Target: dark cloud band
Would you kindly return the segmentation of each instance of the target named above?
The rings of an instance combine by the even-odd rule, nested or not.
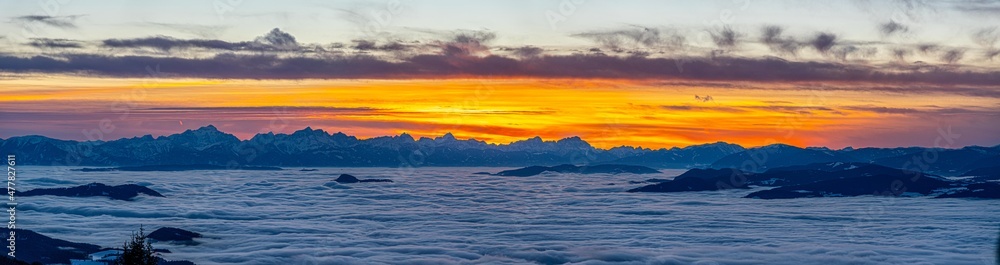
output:
[[[70,54],[26,57],[0,56],[0,71],[25,73],[79,74],[108,77],[148,77],[147,68],[160,68],[164,76],[179,77],[240,79],[290,79],[313,78],[321,79],[366,78],[440,78],[477,76],[488,77],[596,78],[725,80],[730,81],[823,81],[995,85],[1000,84],[1000,73],[948,70],[952,68],[923,68],[919,71],[884,71],[869,66],[834,63],[810,62],[796,62],[773,58],[754,59],[721,57],[712,59],[619,57],[600,55],[543,56],[520,60],[496,55],[482,57],[441,55],[417,55],[401,61],[387,61],[375,56],[360,55],[319,58],[309,57],[285,57],[261,54],[251,55],[229,53],[207,58],[191,58]]]

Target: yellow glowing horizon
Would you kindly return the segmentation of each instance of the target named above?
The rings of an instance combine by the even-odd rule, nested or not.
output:
[[[998,98],[972,96],[956,93],[897,93],[885,90],[865,90],[874,84],[852,83],[818,83],[706,82],[675,80],[559,79],[515,78],[468,79],[256,80],[160,79],[114,79],[71,76],[59,76],[43,80],[30,78],[0,80],[0,92],[8,95],[0,99],[5,111],[36,113],[52,125],[24,125],[27,131],[75,130],[108,118],[120,128],[108,137],[162,134],[210,124],[244,139],[269,129],[279,133],[309,127],[366,138],[407,133],[416,137],[437,137],[449,132],[461,139],[475,139],[497,144],[504,144],[536,136],[551,140],[578,136],[596,147],[639,146],[653,148],[679,147],[723,141],[748,146],[782,143],[798,146],[874,146],[900,130],[934,130],[924,121],[929,114],[953,118],[944,110],[965,110],[960,115],[974,115],[1000,105]],[[276,119],[285,123],[279,128],[272,126]]]

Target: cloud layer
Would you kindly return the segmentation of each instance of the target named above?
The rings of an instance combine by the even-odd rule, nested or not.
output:
[[[164,77],[222,78],[227,79],[290,79],[313,78],[321,79],[354,78],[440,78],[477,76],[486,77],[602,78],[726,80],[731,81],[825,81],[902,82],[944,84],[987,85],[1000,84],[1000,73],[993,72],[954,71],[947,68],[929,67],[914,71],[888,71],[869,66],[821,62],[797,62],[774,58],[757,59],[730,57],[707,59],[689,59],[622,57],[591,55],[545,56],[520,59],[493,55],[482,57],[469,56],[472,47],[446,45],[447,53],[417,55],[401,61],[391,61],[368,55],[348,55],[329,58],[301,57],[283,57],[276,55],[223,53],[207,58],[193,58],[138,56],[117,56],[86,54],[41,55],[30,57],[0,56],[0,69],[10,72],[25,73],[80,74],[111,77],[148,77],[146,68],[160,68]],[[964,56],[964,50],[948,50],[941,59],[953,64]]]
[[[757,40],[778,56],[746,57],[732,55],[725,51],[737,48],[748,35],[728,26],[709,32],[715,51],[700,57],[684,35],[675,30],[652,27],[629,26],[622,29],[579,33],[574,36],[589,40],[597,46],[590,53],[552,51],[535,46],[507,47],[490,45],[497,37],[496,32],[481,30],[463,30],[441,33],[437,40],[357,39],[351,44],[301,44],[291,34],[276,28],[250,41],[229,41],[209,39],[180,39],[164,36],[123,39],[106,39],[95,43],[64,39],[34,39],[26,45],[41,49],[60,49],[64,52],[29,55],[0,54],[0,72],[66,74],[108,77],[148,77],[147,68],[160,68],[164,77],[243,79],[279,79],[426,78],[481,77],[596,78],[647,79],[682,79],[736,81],[813,81],[892,82],[979,85],[1000,85],[1000,74],[994,69],[973,69],[958,67],[968,52],[967,48],[925,44],[914,47],[900,46],[891,51],[891,57],[902,63],[917,50],[923,55],[937,57],[942,64],[937,66],[928,64],[880,65],[851,60],[870,57],[880,52],[866,43],[845,41],[833,33],[819,32],[801,41],[786,35],[782,26],[764,26]],[[986,51],[982,58],[991,59],[998,55],[996,29],[986,28],[971,36]],[[792,60],[781,56],[798,56],[803,46],[832,59],[823,61]],[[907,29],[902,25],[891,21],[881,26],[884,34],[896,34]],[[25,20],[50,23],[58,18],[20,17]],[[692,52],[675,53],[684,49]]]
[[[980,264],[993,258],[996,221],[994,201],[872,197],[799,199],[795,204],[736,198],[750,192],[741,190],[676,194],[622,194],[635,181],[676,176],[682,172],[668,169],[661,175],[618,174],[613,177],[586,177],[574,174],[550,174],[537,178],[512,179],[496,176],[472,174],[482,168],[351,168],[320,168],[315,172],[284,170],[281,175],[258,171],[205,173],[167,172],[120,174],[71,171],[51,166],[32,170],[47,178],[31,177],[18,184],[28,188],[50,188],[98,182],[110,184],[140,183],[163,193],[167,198],[139,197],[137,202],[125,204],[94,198],[39,196],[21,204],[32,217],[24,219],[24,226],[53,237],[111,247],[130,233],[124,227],[178,227],[205,234],[199,245],[183,246],[154,243],[154,247],[172,249],[164,258],[189,260],[201,264],[398,264],[520,264],[764,264],[788,265],[809,264]],[[349,186],[331,182],[332,177],[342,173],[393,179],[394,183]],[[67,230],[67,219],[77,225]],[[892,207],[876,207],[890,202]]]

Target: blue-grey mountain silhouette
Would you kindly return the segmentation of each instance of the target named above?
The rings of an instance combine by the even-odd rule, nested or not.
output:
[[[537,137],[505,144],[494,144],[474,139],[460,140],[449,133],[440,137],[415,139],[407,134],[362,139],[339,132],[332,134],[308,127],[290,134],[263,133],[243,141],[210,125],[173,135],[154,137],[149,135],[108,141],[67,141],[38,136],[20,136],[0,140],[0,150],[16,155],[26,165],[54,165],[120,167],[116,169],[92,169],[97,170],[133,170],[158,169],[150,166],[206,167],[211,166],[229,169],[255,169],[251,166],[292,167],[328,166],[353,167],[487,166],[494,167],[556,166],[568,163],[586,165],[614,164],[664,168],[692,168],[709,166],[713,168],[737,168],[746,172],[761,173],[773,168],[821,163],[848,162],[871,163],[941,175],[955,176],[971,170],[1000,164],[1000,146],[986,147],[973,146],[956,149],[910,147],[902,148],[847,148],[836,150],[820,147],[803,148],[780,144],[745,149],[738,145],[721,142],[682,148],[656,149],[622,146],[609,149],[595,148],[579,137],[571,137],[553,141],[545,141]],[[930,151],[939,158],[923,167],[906,163],[924,155]]]
[[[79,169],[79,171],[88,172],[122,171],[180,171],[203,170],[283,170],[279,167],[261,166],[238,166],[230,167],[217,165],[201,164],[193,164],[191,165],[155,165],[133,166],[114,167],[104,168],[85,168]]]

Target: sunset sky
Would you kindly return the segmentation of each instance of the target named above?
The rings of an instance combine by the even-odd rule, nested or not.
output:
[[[856,147],[936,146],[940,134],[960,135],[949,146],[1000,145],[1000,2],[981,0],[912,1],[570,1],[288,1],[216,0],[143,3],[108,1],[0,1],[0,122],[0,138],[34,134],[73,140],[108,140],[145,135],[165,135],[212,124],[245,140],[261,132],[291,132],[308,126],[365,138],[406,132],[416,137],[435,137],[448,133],[500,144],[536,136],[549,140],[578,136],[600,148],[624,145],[662,148],[724,141],[749,146],[784,143],[800,146]]]

